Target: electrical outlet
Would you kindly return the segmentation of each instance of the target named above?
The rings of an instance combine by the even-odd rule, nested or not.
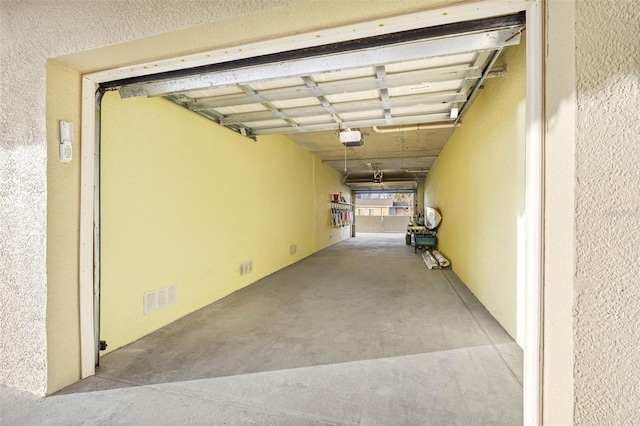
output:
[[[297,251],[297,246],[298,245],[294,244],[290,246],[290,255],[294,255]]]

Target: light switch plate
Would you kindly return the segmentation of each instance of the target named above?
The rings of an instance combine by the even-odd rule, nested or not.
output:
[[[74,140],[73,123],[62,120],[61,119],[60,123],[60,142],[63,144],[73,144]]]

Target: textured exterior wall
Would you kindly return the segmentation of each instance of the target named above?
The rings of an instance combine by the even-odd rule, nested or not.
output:
[[[47,289],[59,286],[56,295],[77,292],[77,280],[57,279],[61,275],[50,270],[58,265],[46,262],[46,252],[65,250],[73,256],[77,256],[77,247],[67,247],[47,232],[47,197],[55,194],[47,194],[47,173],[46,166],[48,153],[47,148],[45,95],[47,60],[53,58],[79,73],[115,67],[162,57],[171,57],[225,45],[231,45],[379,17],[407,13],[448,3],[460,3],[454,0],[392,1],[361,1],[241,0],[218,2],[187,0],[112,1],[108,0],[83,1],[63,0],[52,2],[2,0],[0,6],[0,69],[3,87],[0,93],[0,233],[0,347],[0,383],[21,388],[40,395],[47,391]],[[56,181],[62,198],[76,194],[77,172]],[[73,100],[78,117],[80,101],[74,93],[65,93],[62,102]],[[79,208],[76,204],[60,215],[77,216]],[[74,300],[67,300],[68,306],[78,307]],[[52,116],[50,122],[65,118]],[[77,228],[67,232],[78,234]]]
[[[640,99],[640,2],[633,0],[612,0],[608,1],[577,1],[576,6],[576,55],[577,85],[576,156],[576,229],[575,334],[575,423],[580,424],[598,425],[613,424],[640,424],[640,400],[638,396],[640,377],[640,246],[640,130],[638,115]]]

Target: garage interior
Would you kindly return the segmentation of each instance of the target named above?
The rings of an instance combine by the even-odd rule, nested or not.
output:
[[[337,413],[322,408],[318,394],[307,392],[308,402],[281,410],[295,420],[353,424],[406,414],[406,421],[469,421],[480,417],[513,425],[521,419],[522,382],[517,289],[518,222],[523,209],[524,127],[524,16],[516,15],[389,38],[336,46],[323,52],[294,52],[289,60],[265,58],[263,62],[200,71],[195,75],[173,75],[150,81],[114,82],[103,87],[101,141],[100,339],[107,342],[96,377],[65,390],[72,393],[214,379],[222,386],[214,392],[227,392],[234,376],[258,394],[294,394],[307,386],[321,393],[327,405],[340,396]],[[452,260],[453,271],[428,271],[401,237],[356,236],[350,227],[333,228],[330,223],[331,193],[342,193],[352,203],[352,191],[381,190],[416,190],[419,210],[428,205],[438,208],[445,218],[438,234],[441,251]],[[207,316],[212,315],[230,328],[208,336],[234,335],[231,353],[219,348],[220,340],[201,343],[201,357],[190,361],[180,337],[219,326]],[[285,333],[299,333],[296,339],[255,340],[251,333],[272,333],[271,322]],[[361,136],[348,146],[339,140],[342,131]],[[341,309],[358,314],[358,306],[370,308],[341,323]],[[315,368],[303,381],[288,375]],[[356,283],[357,293],[350,293],[344,283]],[[280,371],[278,379],[260,374]],[[370,385],[351,393],[357,383]],[[448,309],[460,308],[458,319]],[[350,376],[341,392],[339,382]],[[148,370],[134,379],[144,364]],[[460,399],[471,402],[461,409]]]

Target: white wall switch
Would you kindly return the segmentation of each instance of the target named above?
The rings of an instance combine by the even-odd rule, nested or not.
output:
[[[61,119],[60,123],[60,143],[66,143],[73,144],[74,140],[73,123],[62,120]]]

